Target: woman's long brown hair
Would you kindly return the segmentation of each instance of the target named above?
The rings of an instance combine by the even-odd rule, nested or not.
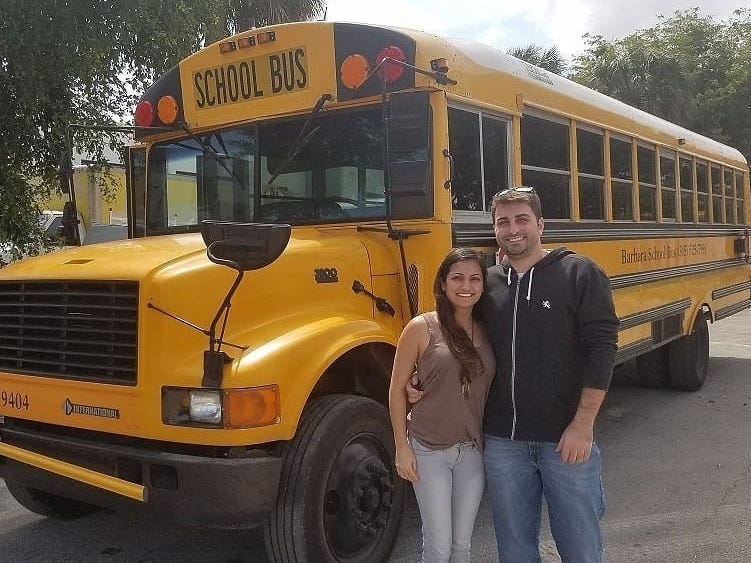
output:
[[[464,247],[452,249],[447,255],[439,267],[434,282],[434,292],[437,314],[447,346],[460,363],[460,377],[462,382],[471,382],[473,377],[481,375],[483,368],[483,364],[470,335],[458,324],[454,315],[454,306],[449,300],[443,287],[452,266],[458,262],[468,260],[477,262],[481,269],[484,289],[487,281],[487,267],[480,253],[473,249]],[[476,316],[474,308],[473,310],[473,320]]]

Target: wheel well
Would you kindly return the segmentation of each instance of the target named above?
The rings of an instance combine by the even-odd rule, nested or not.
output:
[[[334,362],[319,379],[311,394],[311,398],[316,396],[335,393],[352,394],[372,398],[387,407],[388,401],[388,391],[395,350],[393,346],[383,343],[370,343],[350,350]]]

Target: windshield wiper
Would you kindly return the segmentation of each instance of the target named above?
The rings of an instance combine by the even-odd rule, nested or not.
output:
[[[296,138],[292,143],[285,158],[275,169],[266,185],[271,186],[274,181],[282,174],[283,174],[299,153],[312,139],[320,131],[320,126],[310,129],[314,119],[320,112],[325,103],[333,99],[332,95],[328,93],[324,93],[319,99],[311,111]]]

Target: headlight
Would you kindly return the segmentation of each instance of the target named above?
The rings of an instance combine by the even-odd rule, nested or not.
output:
[[[246,388],[218,389],[166,387],[162,388],[162,422],[167,425],[233,429],[250,428],[278,424],[281,420],[281,405],[278,386],[273,384],[256,387]]]
[[[217,390],[192,390],[189,394],[189,415],[191,420],[198,423],[214,425],[221,425],[222,419],[222,398],[221,391]]]

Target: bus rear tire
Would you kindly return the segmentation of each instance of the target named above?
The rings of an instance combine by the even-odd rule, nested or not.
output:
[[[30,511],[49,518],[60,520],[74,520],[101,510],[97,507],[75,500],[32,488],[11,480],[6,480],[6,485],[9,492],[17,502]]]
[[[311,400],[303,412],[295,437],[286,444],[283,451],[282,471],[276,505],[265,528],[266,547],[271,560],[280,563],[375,563],[387,560],[396,542],[404,498],[405,482],[397,475],[393,461],[394,453],[393,439],[388,412],[382,405],[368,398],[342,395],[328,395]]]
[[[708,319],[704,313],[700,313],[695,320],[691,333],[673,342],[668,345],[669,357],[669,384],[671,389],[683,391],[696,391],[704,385],[708,373],[709,361],[709,338]]]
[[[640,387],[663,389],[668,387],[669,381],[669,356],[667,346],[664,346],[637,357],[636,361],[637,371],[637,377],[636,382]]]

